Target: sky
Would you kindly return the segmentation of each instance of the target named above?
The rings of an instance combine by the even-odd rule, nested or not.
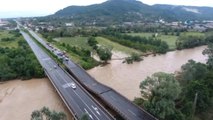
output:
[[[83,5],[83,6],[97,3],[97,4],[105,1],[107,0],[0,0],[0,18],[22,17],[42,16],[52,14],[61,9],[71,5]],[[182,5],[201,6],[208,6],[213,7],[213,0],[138,0],[146,4],[152,5],[155,4],[163,4]]]

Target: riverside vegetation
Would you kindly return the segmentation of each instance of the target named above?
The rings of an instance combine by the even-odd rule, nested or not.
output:
[[[4,81],[14,79],[24,79],[39,78],[44,77],[44,73],[42,68],[35,56],[26,42],[19,32],[19,30],[15,30],[11,31],[1,31],[0,43],[0,68],[0,81]]]
[[[61,49],[67,51],[69,55],[75,62],[80,64],[83,68],[88,69],[92,68],[100,64],[99,62],[92,58],[92,54],[96,53],[101,58],[108,55],[106,51],[117,50],[131,55],[125,59],[125,63],[131,63],[134,61],[133,57],[142,55],[147,54],[163,54],[171,50],[178,50],[196,47],[199,46],[208,44],[213,42],[212,30],[208,30],[202,33],[200,32],[188,32],[187,29],[176,29],[168,27],[169,28],[161,27],[146,27],[142,29],[129,27],[129,29],[122,27],[117,27],[113,28],[109,27],[102,30],[85,28],[86,29],[68,28],[63,28],[65,27],[59,29],[50,31],[46,29],[40,29],[39,32],[47,41],[52,43]],[[124,48],[128,48],[130,50],[122,49],[124,50],[118,48],[120,45]],[[111,60],[110,53],[108,59],[103,61]],[[105,52],[100,52],[103,48]],[[109,40],[111,42],[105,42]],[[116,48],[112,48],[113,45]],[[140,61],[138,58],[136,61]]]
[[[202,120],[211,120],[213,116],[212,117],[213,105],[212,101],[213,99],[213,70],[213,45],[209,44],[207,49],[203,51],[203,54],[207,55],[209,59],[208,58],[207,64],[198,63],[190,59],[186,64],[181,67],[181,71],[177,75],[164,73],[160,72],[161,73],[156,73],[151,76],[146,78],[140,85],[141,92],[142,98],[137,98],[133,101],[138,105],[139,105],[161,120],[195,120],[193,119]]]
[[[47,120],[67,120],[66,114],[62,112],[57,112],[53,110],[52,112],[48,107],[44,107],[40,110],[36,110],[32,112],[31,116],[31,120],[44,120],[45,117],[46,119]]]

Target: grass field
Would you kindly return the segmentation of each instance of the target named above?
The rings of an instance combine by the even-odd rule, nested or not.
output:
[[[162,40],[163,41],[167,42],[167,44],[168,44],[170,49],[175,49],[176,47],[176,45],[175,44],[178,37],[173,35],[165,35],[159,34],[157,37],[157,38]],[[148,37],[146,38],[151,37],[152,37],[154,33],[129,33],[128,35],[137,36],[144,37]]]
[[[76,46],[81,47],[87,49],[91,49],[89,45],[87,45],[87,38],[85,37],[64,37],[62,38],[54,38],[55,42],[56,41],[58,42],[53,43],[56,47],[63,51],[67,51],[65,47],[61,46],[60,43],[63,43],[68,44],[72,46]],[[75,63],[79,63],[82,62],[81,58],[77,55],[71,52],[68,52],[67,54]],[[43,40],[47,41],[42,35],[37,33],[37,35],[39,35],[42,39],[43,37]]]
[[[56,39],[59,43],[63,43],[68,44],[71,46],[75,46],[80,47],[86,49],[92,50],[92,48],[88,45],[87,41],[87,37],[64,37],[62,38],[56,38]]]
[[[17,38],[16,40],[12,41],[4,42],[6,41],[1,41],[2,38],[9,38],[14,36],[8,32],[10,31],[0,31],[0,47],[7,47],[12,48],[12,47],[16,48],[18,45],[18,41],[22,38]]]
[[[105,38],[101,37],[96,37],[96,39],[100,45],[113,48],[114,51],[119,51],[123,52],[127,54],[136,53],[141,53],[141,52],[131,48],[121,45],[117,43],[111,41]]]
[[[77,55],[70,52],[67,53],[70,58],[77,63],[78,63],[82,60],[78,57],[80,56],[77,56]],[[55,43],[56,47],[63,51],[66,51],[66,48],[65,48],[60,45],[56,43],[56,45]]]
[[[111,41],[105,38],[101,37],[96,37],[96,39],[101,46],[107,46],[105,47],[113,48],[114,51],[120,51],[128,54],[135,53],[140,53],[140,52],[134,49],[126,47],[117,43]],[[92,48],[88,45],[87,41],[87,37],[66,37],[62,38],[56,38],[55,40],[59,42],[59,43],[63,43],[68,44],[72,46],[75,46],[80,47],[86,49],[92,50]]]
[[[161,39],[163,41],[167,42],[168,46],[169,44],[169,49],[176,49],[176,40],[179,38],[176,36],[166,35],[162,35],[158,38]]]
[[[198,36],[205,36],[205,34],[200,32],[183,32],[185,33],[181,33],[181,35],[185,35]]]
[[[146,37],[153,37],[151,36],[155,33],[147,33],[143,32],[145,33],[128,33],[127,35],[135,36]]]
[[[10,31],[3,30],[5,31],[1,30],[0,31],[0,39],[7,37],[12,37],[13,35],[8,32]]]

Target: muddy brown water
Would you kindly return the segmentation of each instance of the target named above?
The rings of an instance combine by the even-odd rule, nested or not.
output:
[[[207,58],[207,57],[202,55],[202,51],[207,47],[205,46],[200,46],[202,47],[197,47],[192,49],[188,49],[179,51],[175,51],[169,52],[163,55],[159,55],[155,56],[151,55],[147,57],[145,57],[143,61],[137,63],[131,64],[124,64],[123,65],[122,60],[113,60],[109,62],[111,63],[103,67],[99,66],[94,68],[90,70],[88,70],[88,73],[98,80],[101,83],[113,88],[120,93],[130,100],[132,100],[136,97],[140,97],[140,91],[139,86],[140,82],[144,80],[146,77],[151,75],[156,72],[162,72],[173,73],[180,70],[181,66],[191,59],[196,60],[194,61],[205,63]],[[123,58],[123,54],[121,54],[120,57]],[[116,54],[116,59],[118,56],[118,54]]]
[[[135,97],[139,97],[140,95],[139,85],[142,80],[156,72],[162,71],[164,72],[173,73],[181,69],[179,68],[184,64],[190,59],[192,59],[196,61],[205,63],[207,57],[203,56],[202,52],[207,46],[197,47],[197,48],[179,51],[168,52],[168,53],[164,55],[150,56],[147,57],[141,62],[128,65],[129,64],[123,64],[119,58],[125,57],[126,55],[118,52],[113,55],[114,60],[111,61],[111,63],[103,67],[97,67],[90,70],[87,72],[94,77],[100,82],[113,88],[120,93],[132,101]],[[66,113],[69,119],[73,118],[72,117],[65,106],[48,79],[34,79],[26,81],[15,80],[1,84],[0,85],[0,120],[29,120],[31,116],[32,111],[41,109],[44,106],[46,106],[57,111],[62,111]]]
[[[53,87],[48,79],[34,79],[32,80],[23,81],[19,80],[15,80],[1,84],[0,85],[0,120],[30,120],[32,111],[36,110],[40,110],[43,106],[49,107],[52,110],[54,110],[58,112],[61,111],[65,112],[69,120],[72,118],[67,109]]]

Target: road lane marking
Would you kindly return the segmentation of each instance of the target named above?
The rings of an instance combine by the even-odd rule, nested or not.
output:
[[[135,116],[137,116],[134,112],[129,109],[128,110],[129,112]]]
[[[84,107],[85,112],[89,115],[89,117],[93,119],[92,115],[90,114],[89,113]]]
[[[72,96],[71,97],[67,90],[65,90],[65,93],[67,93],[69,98],[72,99],[74,102],[73,103],[75,103],[76,106],[79,108],[79,109],[82,113],[84,112],[82,111],[81,107],[76,103],[76,100],[74,100]],[[57,71],[58,74],[56,75],[56,74],[53,74],[56,75],[55,77],[57,77],[57,75],[59,75],[59,77],[61,77],[61,75]],[[63,78],[63,77],[61,79],[63,79],[63,81],[64,81],[67,83]],[[60,83],[59,81],[56,81]]]
[[[46,61],[51,60],[51,58],[44,58],[41,60]]]
[[[114,96],[109,96],[115,101],[117,101],[116,98],[112,97]]]
[[[75,90],[74,92],[81,100],[87,107],[93,114],[98,120],[100,120],[96,115],[90,108],[84,101],[76,92]]]
[[[97,107],[94,107],[92,104],[92,107],[96,112],[98,114],[101,116],[99,112]]]

